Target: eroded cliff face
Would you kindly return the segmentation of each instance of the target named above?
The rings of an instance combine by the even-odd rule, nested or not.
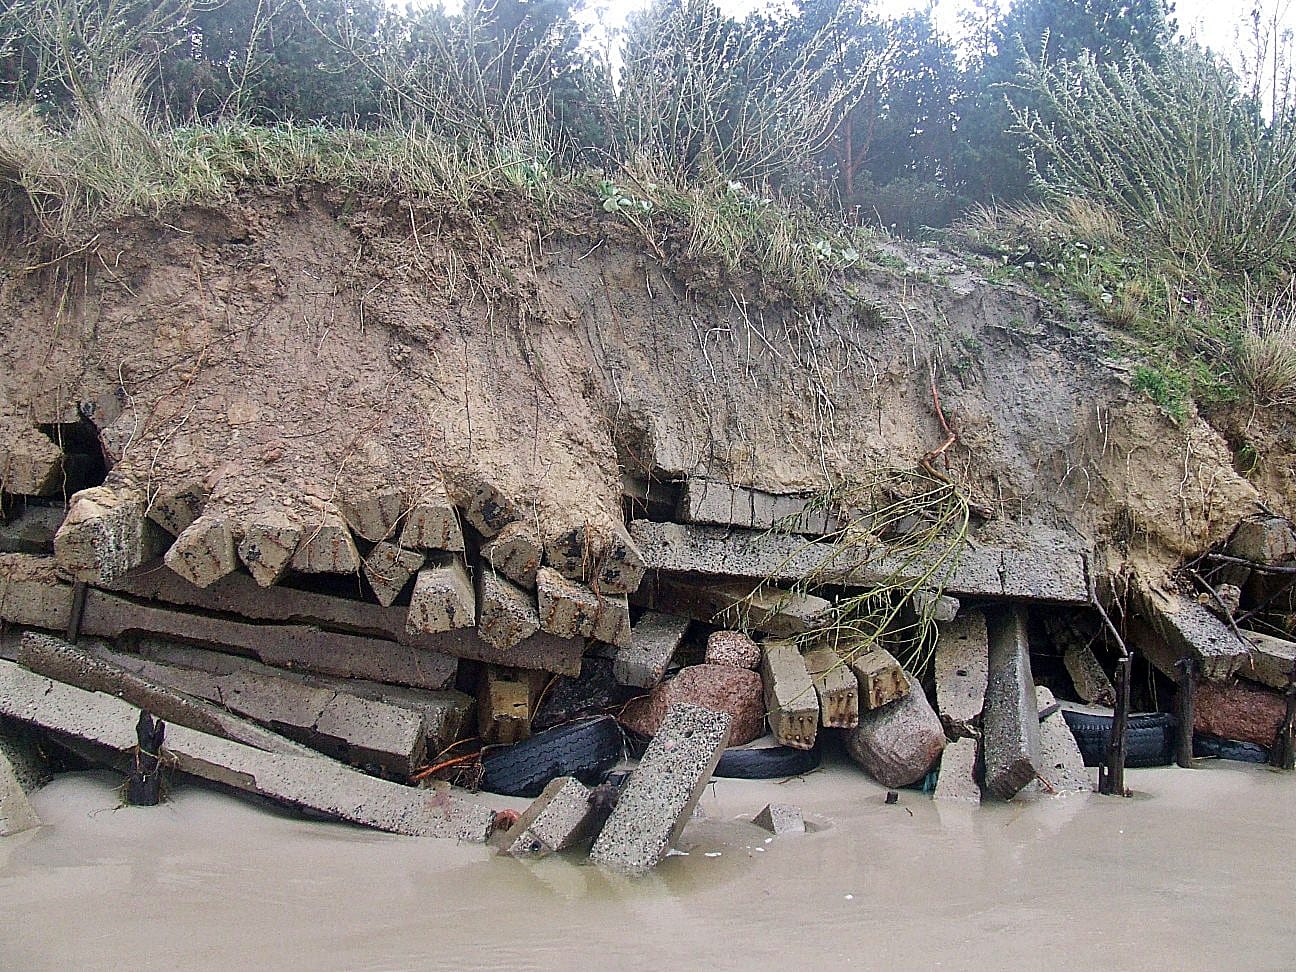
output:
[[[779,298],[760,282],[660,258],[614,215],[545,220],[503,204],[494,215],[460,213],[321,191],[248,195],[218,209],[193,209],[106,227],[87,250],[45,266],[14,243],[0,294],[1,388],[8,439],[85,414],[97,429],[115,480],[164,497],[199,481],[209,509],[233,515],[254,507],[321,508],[339,496],[394,484],[413,491],[443,480],[454,499],[489,485],[552,542],[576,529],[597,545],[622,518],[622,478],[705,476],[775,491],[810,489],[888,469],[909,469],[946,438],[934,405],[937,397],[958,439],[936,462],[992,515],[979,529],[1001,541],[1044,530],[1055,541],[1135,550],[1167,563],[1220,539],[1260,501],[1286,516],[1296,511],[1281,416],[1234,419],[1231,433],[1268,444],[1266,463],[1253,482],[1237,471],[1226,439],[1195,415],[1176,427],[1137,391],[1096,324],[1068,324],[1020,284],[995,282],[942,251],[896,248],[910,269],[846,272],[831,302],[806,309]]]

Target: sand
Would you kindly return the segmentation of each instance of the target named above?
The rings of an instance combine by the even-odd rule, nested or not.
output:
[[[480,846],[385,836],[342,825],[305,821],[196,785],[182,786],[162,808],[116,808],[115,779],[103,773],[65,775],[33,797],[46,827],[0,841],[0,966],[7,969],[122,968],[500,969],[627,968],[955,967],[960,968],[1289,968],[1296,893],[1287,854],[1296,821],[1292,777],[1259,767],[1208,761],[1202,768],[1129,771],[1132,800],[1082,794],[971,808],[938,806],[917,791],[902,791],[898,805],[885,806],[883,789],[845,765],[785,784],[717,780],[682,837],[682,851],[644,879],[625,879],[562,856],[528,864],[500,857]],[[800,804],[816,832],[777,839],[748,822],[770,801]]]

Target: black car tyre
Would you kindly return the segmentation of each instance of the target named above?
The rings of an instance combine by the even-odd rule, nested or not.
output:
[[[597,784],[622,757],[625,745],[623,734],[616,720],[610,716],[599,716],[554,727],[508,747],[489,751],[483,756],[480,789],[501,795],[535,798],[553,778],[572,775],[586,784]]]
[[[1173,762],[1175,751],[1175,724],[1172,716],[1166,713],[1131,713],[1128,719],[1126,734],[1127,748],[1126,766],[1132,768],[1163,766]],[[1063,708],[1063,715],[1076,740],[1086,766],[1097,766],[1105,763],[1107,746],[1111,735],[1113,715],[1077,711]]]

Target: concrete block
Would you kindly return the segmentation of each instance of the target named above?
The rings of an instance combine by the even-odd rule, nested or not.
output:
[[[430,758],[461,738],[470,727],[475,710],[475,700],[464,693],[453,689],[436,691],[412,688],[353,678],[344,679],[328,676],[309,675],[305,677],[306,684],[319,685],[390,705],[409,709],[421,715],[427,736],[427,749]]]
[[[478,601],[478,634],[483,641],[499,649],[509,649],[532,637],[540,630],[541,622],[533,596],[483,565],[478,571],[477,585]]]
[[[1025,613],[1021,608],[1007,608],[988,618],[989,674],[983,718],[983,739],[986,789],[1002,799],[1008,800],[1037,777],[1041,764],[1040,733],[1035,688],[1031,672]]]
[[[40,825],[41,821],[31,805],[26,793],[20,784],[16,773],[4,752],[0,750],[0,837],[5,837],[31,829]]]
[[[731,667],[704,664],[683,668],[677,675],[653,688],[647,697],[635,699],[624,708],[620,720],[626,727],[644,736],[655,737],[670,710],[679,704],[695,705],[728,714],[730,721],[730,744],[743,745],[765,734],[765,703],[761,677],[755,672]]]
[[[825,509],[816,507],[814,494],[775,494],[754,488],[694,477],[685,482],[680,495],[679,518],[687,523],[728,525],[759,530],[768,530],[777,527],[781,532],[803,534],[821,535],[840,528],[840,519]]]
[[[0,753],[9,763],[19,784],[25,793],[31,793],[48,783],[53,776],[49,759],[43,749],[45,744],[39,733],[31,727],[15,720],[0,716]]]
[[[696,706],[680,704],[672,708],[632,774],[592,850],[591,859],[597,863],[623,871],[643,872],[663,861],[689,819],[729,739],[730,717]]]
[[[936,687],[937,710],[957,735],[970,735],[972,724],[982,715],[989,675],[989,647],[986,617],[980,610],[968,612],[956,620],[939,626],[934,663]]]
[[[942,802],[980,804],[981,790],[975,778],[976,765],[979,743],[975,737],[963,737],[947,744],[942,754],[933,800]]]
[[[1074,736],[1066,723],[1061,710],[1056,710],[1039,723],[1040,743],[1039,788],[1056,792],[1084,792],[1093,790],[1090,776]],[[1055,704],[1055,697],[1046,687],[1037,686],[1035,690],[1037,712],[1043,712]]]
[[[397,524],[410,507],[409,495],[403,487],[391,484],[385,484],[378,486],[351,485],[338,490],[337,507],[354,534],[372,542],[376,542],[394,537]]]
[[[560,777],[551,781],[522,814],[506,836],[502,853],[518,858],[537,859],[567,849],[589,836],[586,825],[591,815],[590,790],[573,777]]]
[[[302,537],[290,561],[291,569],[305,573],[321,573],[352,574],[360,572],[361,560],[349,527],[343,517],[334,509],[330,508],[311,512],[305,516],[302,526]]]
[[[812,749],[816,740],[819,717],[818,697],[802,657],[792,641],[768,640],[762,646],[761,674],[763,679],[766,708],[771,730],[781,745],[802,749]]]
[[[842,653],[848,660],[849,667],[857,679],[859,691],[859,706],[861,711],[879,709],[909,694],[911,682],[896,659],[884,648],[874,647],[857,653]]]
[[[21,554],[0,554],[0,619],[11,624],[64,631],[69,627],[73,598],[71,585],[62,582],[57,573],[54,559]]]
[[[481,547],[481,558],[497,572],[525,588],[534,589],[537,571],[541,565],[544,553],[543,543],[537,530],[530,524],[524,521],[516,521],[503,527],[499,533]]]
[[[268,587],[276,583],[288,568],[304,536],[301,522],[280,509],[260,508],[247,513],[239,522],[240,537],[237,547],[238,556],[259,586]]]
[[[38,429],[14,423],[7,423],[0,437],[0,484],[5,492],[17,495],[44,496],[57,495],[63,480],[63,451]]]
[[[464,551],[464,542],[458,513],[442,487],[428,487],[416,498],[404,519],[399,541],[400,546],[406,549]]]
[[[709,664],[722,664],[745,669],[755,669],[760,665],[761,649],[746,633],[739,631],[723,630],[714,632],[709,635],[705,651],[705,661]]]
[[[410,601],[406,630],[412,634],[440,632],[475,626],[477,618],[473,584],[462,561],[456,558],[444,563],[425,566],[418,574]]]
[[[1276,689],[1285,690],[1296,670],[1296,643],[1242,628],[1241,633],[1250,647],[1250,655],[1247,664],[1238,671],[1240,675],[1250,680]]]
[[[167,726],[166,747],[178,770],[291,806],[309,809],[327,816],[394,833],[484,842],[494,818],[490,808],[462,799],[448,789],[431,792],[377,779],[322,757],[270,753],[180,726]],[[126,758],[136,744],[135,726],[140,710],[107,694],[88,692],[27,671],[10,662],[0,661],[0,713],[74,738]]]
[[[146,503],[142,494],[129,488],[101,486],[77,492],[71,499],[67,516],[55,537],[55,560],[60,570],[75,579],[95,584],[109,584],[133,568],[156,556],[162,548],[162,534],[144,514]]]
[[[209,491],[201,478],[196,478],[159,492],[149,501],[146,510],[147,517],[174,537],[178,537],[201,515],[209,497]]]
[[[531,703],[532,693],[527,683],[511,675],[508,671],[488,666],[478,681],[478,732],[485,745],[507,745],[529,738],[531,731],[532,710]]]
[[[1227,679],[1248,664],[1250,656],[1249,646],[1237,638],[1226,624],[1200,604],[1158,585],[1136,573],[1130,585],[1130,599],[1134,611],[1144,619],[1160,643],[1148,642],[1137,645],[1151,662],[1171,678],[1176,678],[1175,665],[1182,658],[1192,658],[1203,678],[1215,680]]]
[[[493,484],[486,482],[480,482],[470,489],[463,510],[465,519],[484,537],[489,539],[496,535],[508,524],[520,518],[519,511],[515,503],[506,496]]]
[[[537,588],[540,623],[542,630],[564,638],[584,637],[623,647],[631,644],[631,628],[626,595],[600,595],[589,588],[569,580],[552,568],[544,567],[537,572]]]
[[[1281,565],[1296,562],[1296,533],[1291,522],[1285,518],[1273,516],[1260,516],[1244,519],[1239,522],[1228,542],[1226,551],[1229,555],[1263,565]]]
[[[819,648],[804,653],[805,664],[819,699],[820,723],[827,728],[853,728],[858,724],[859,710],[859,685],[857,677],[846,662],[831,649]]]
[[[782,804],[769,804],[753,819],[753,823],[777,836],[794,835],[801,835],[807,832],[801,808],[795,806]]]
[[[618,517],[610,527],[599,524],[582,524],[550,538],[545,545],[544,562],[570,580],[585,584],[604,594],[630,593],[639,587],[645,572],[642,554]]]
[[[230,519],[219,513],[206,513],[199,517],[181,532],[164,556],[164,561],[171,570],[197,587],[206,587],[236,570],[238,565],[234,526]]]
[[[908,690],[904,696],[879,708],[861,712],[858,726],[847,734],[847,749],[852,758],[880,783],[888,787],[904,786],[915,782],[927,774],[946,746],[946,737],[940,722],[917,681],[906,672]]]
[[[637,590],[641,584],[646,570],[642,553],[624,525],[618,521],[614,525],[603,555],[596,564],[595,584],[600,591],[607,593],[629,593]]]
[[[687,618],[647,611],[632,628],[630,645],[616,649],[613,661],[615,679],[623,685],[650,689],[661,681],[671,660],[682,641],[690,622]]]
[[[418,573],[426,561],[426,556],[422,551],[406,549],[394,543],[384,541],[376,544],[364,561],[363,571],[379,603],[385,607],[391,607],[414,575]]]

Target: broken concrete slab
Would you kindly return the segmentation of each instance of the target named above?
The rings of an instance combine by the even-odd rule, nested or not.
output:
[[[16,772],[3,751],[0,751],[0,837],[6,837],[40,826],[41,821],[32,807],[25,791],[19,782]]]
[[[687,618],[647,611],[632,628],[630,645],[614,649],[613,672],[618,684],[642,688],[652,688],[661,681],[672,658],[682,642],[690,622]]]
[[[637,590],[642,582],[646,571],[642,553],[624,525],[618,520],[612,527],[611,535],[602,555],[597,561],[592,586],[605,593],[629,593]]]
[[[841,520],[822,506],[813,493],[776,494],[749,487],[696,477],[685,481],[681,491],[678,512],[679,519],[686,523],[723,525],[762,530],[778,529],[786,533],[821,535],[840,529]]]
[[[585,586],[569,580],[552,568],[542,567],[537,574],[537,589],[540,626],[542,630],[564,638],[583,637],[622,647],[631,645],[631,628],[626,595],[602,595]]]
[[[63,452],[51,439],[35,428],[7,421],[0,437],[0,486],[5,492],[16,495],[45,496],[57,494],[62,486],[64,477]]]
[[[983,718],[983,740],[986,789],[1002,799],[1009,800],[1038,776],[1040,765],[1040,733],[1035,688],[1031,672],[1025,613],[1021,608],[1013,607],[997,612],[988,619],[989,673]]]
[[[832,649],[818,648],[806,652],[804,656],[805,664],[819,699],[820,724],[827,728],[853,728],[858,724],[859,710],[859,685],[858,678],[848,665]]]
[[[488,539],[494,537],[508,524],[520,518],[517,506],[493,484],[486,482],[481,482],[469,491],[463,510],[465,520],[483,536]]]
[[[621,794],[590,854],[593,862],[628,872],[645,872],[664,859],[688,821],[729,740],[730,716],[696,706],[680,704],[672,707]]]
[[[182,725],[268,751],[302,755],[312,751],[262,727],[233,715],[223,707],[206,702],[160,681],[150,679],[140,672],[137,658],[92,645],[72,645],[55,636],[30,631],[24,632],[18,656],[19,664],[31,671],[92,692],[101,692],[121,698],[170,724]]]
[[[535,635],[540,630],[541,620],[533,596],[489,568],[482,566],[478,571],[477,584],[478,606],[478,633],[483,641],[501,650],[510,649]]]
[[[303,515],[301,540],[291,558],[290,565],[293,570],[305,573],[355,574],[361,570],[361,559],[349,526],[338,511],[330,506]]]
[[[942,754],[933,799],[940,802],[978,804],[981,800],[981,789],[976,780],[976,765],[980,741],[974,737],[964,737],[948,743]]]
[[[543,543],[539,533],[531,524],[520,520],[506,525],[495,537],[482,546],[480,554],[483,561],[487,563],[498,573],[527,589],[534,589],[537,572],[541,565],[544,553]]]
[[[945,572],[933,557],[889,556],[883,553],[772,532],[634,520],[629,531],[640,548],[647,568],[675,573],[697,573],[777,583],[798,582],[809,576],[851,588],[873,588],[883,581],[901,581],[920,584],[934,572]],[[981,544],[963,550],[943,587],[947,595],[975,597],[1045,599],[1060,603],[1089,604],[1084,554],[1053,550],[1020,550]]]
[[[1262,565],[1279,565],[1296,563],[1296,532],[1291,521],[1283,517],[1267,516],[1248,517],[1239,522],[1225,548],[1228,555]]]
[[[491,810],[443,790],[423,790],[381,780],[322,757],[270,753],[178,725],[167,726],[166,751],[180,771],[293,806],[392,833],[484,842],[494,818]],[[137,708],[108,694],[88,692],[30,672],[13,663],[0,661],[0,713],[126,757],[136,744]]]
[[[1156,584],[1135,573],[1129,587],[1132,607],[1146,622],[1162,644],[1147,643],[1136,646],[1160,669],[1171,678],[1176,678],[1175,666],[1181,658],[1192,658],[1201,677],[1208,679],[1225,679],[1235,674],[1249,662],[1250,647],[1234,635],[1229,626],[1197,602]]]
[[[986,619],[980,610],[968,612],[956,620],[939,626],[934,661],[937,709],[955,737],[973,734],[973,723],[979,719],[984,708],[989,674],[989,648]]]
[[[677,704],[695,705],[725,713],[730,717],[730,744],[743,745],[765,734],[766,715],[762,679],[756,672],[731,667],[702,664],[683,668],[672,678],[658,685],[645,697],[638,698],[626,705],[620,717],[622,724],[640,735],[650,737],[656,735],[669,711]]]
[[[72,611],[73,595],[72,586],[63,582],[58,575],[54,559],[21,554],[0,554],[0,619],[11,624],[63,631],[68,629]]]
[[[392,542],[383,541],[376,544],[363,563],[363,572],[379,603],[385,607],[390,607],[425,563],[426,555],[421,551],[405,549]]]
[[[142,493],[126,487],[111,487],[106,485],[80,491],[71,498],[67,516],[55,537],[55,560],[59,569],[74,579],[95,584],[110,584],[128,571],[157,555],[163,546],[162,534],[156,525],[145,517],[146,502]]]
[[[1285,690],[1296,673],[1296,642],[1286,640],[1246,629],[1241,629],[1241,634],[1251,648],[1248,664],[1239,670],[1238,674],[1252,681],[1280,690]]]
[[[441,486],[425,488],[415,500],[404,519],[399,540],[400,546],[407,549],[436,550],[459,552],[464,551],[464,541],[458,513]]]
[[[774,586],[725,581],[705,583],[663,577],[658,579],[651,596],[652,602],[699,621],[737,628],[745,628],[781,638],[793,637],[824,625],[831,617],[833,605],[822,597],[800,594]]]
[[[485,745],[508,745],[527,739],[531,734],[532,707],[530,686],[507,670],[502,670],[494,666],[487,666],[478,681],[477,711],[478,715],[478,734]]]
[[[911,683],[899,662],[885,648],[873,647],[865,650],[849,650],[841,652],[858,682],[858,700],[861,711],[879,709],[909,694]]]
[[[943,728],[920,685],[909,673],[904,672],[908,690],[904,696],[882,707],[861,712],[858,726],[847,734],[847,749],[852,758],[880,783],[888,787],[905,786],[915,782],[927,774],[945,748],[946,740]]]
[[[429,565],[420,570],[416,579],[407,618],[406,631],[412,634],[434,633],[475,626],[477,620],[476,601],[472,582],[462,560],[456,557],[445,562]]]
[[[0,755],[7,759],[19,784],[25,793],[31,793],[48,783],[53,777],[50,761],[45,750],[45,742],[41,734],[32,727],[9,718],[0,716]]]
[[[784,804],[769,804],[753,819],[753,823],[777,836],[794,835],[802,835],[806,833],[806,825],[800,807]]]
[[[65,511],[61,506],[39,506],[29,505],[0,526],[0,553],[21,553],[42,556],[52,555],[53,550],[53,539],[64,519]]]
[[[948,623],[954,621],[961,607],[960,601],[953,597],[924,589],[919,589],[914,591],[910,597],[912,607],[919,617],[926,617],[938,623]]]
[[[818,697],[803,658],[794,643],[781,640],[768,640],[762,644],[761,673],[764,687],[765,703],[771,730],[781,745],[802,749],[812,749],[816,740],[819,717]]]
[[[353,678],[312,675],[303,676],[307,684],[317,685],[391,705],[409,709],[421,715],[427,735],[427,748],[430,758],[462,737],[469,726],[475,710],[475,701],[464,693],[453,689],[439,690],[425,690]]]
[[[1093,789],[1089,774],[1075,738],[1068,726],[1060,709],[1056,709],[1039,722],[1039,730],[1041,743],[1039,769],[1040,788],[1054,792],[1087,792]],[[1037,712],[1043,713],[1054,707],[1056,701],[1051,691],[1042,685],[1035,688]]]
[[[354,534],[372,542],[385,540],[394,535],[397,524],[410,507],[409,496],[403,487],[389,483],[380,485],[364,485],[352,484],[340,489],[337,496],[337,508]]]
[[[268,587],[278,582],[288,568],[304,536],[303,526],[299,520],[280,509],[258,507],[239,518],[238,531],[240,535],[237,550],[240,559],[259,586]]]
[[[712,632],[708,637],[705,653],[705,661],[709,664],[725,664],[744,669],[755,669],[760,665],[761,649],[745,632],[729,630]]]
[[[230,518],[218,513],[204,513],[181,532],[164,556],[164,561],[171,570],[195,586],[204,588],[236,570],[238,565],[235,530]]]
[[[1056,646],[1062,649],[1064,666],[1072,680],[1076,694],[1081,701],[1111,707],[1115,706],[1115,691],[1111,681],[1094,654],[1091,645],[1097,634],[1096,626],[1080,613],[1049,614],[1045,619],[1046,630]]]
[[[301,677],[253,662],[213,652],[175,646],[144,648],[139,657],[114,652],[103,654],[108,661],[147,680],[213,703],[344,762],[362,766],[373,764],[402,777],[410,775],[425,762],[427,734],[421,713],[354,695],[342,690],[313,685]]]
[[[571,847],[588,837],[587,826],[592,812],[589,789],[573,777],[558,777],[550,782],[536,799],[528,806],[506,836],[502,853],[518,858],[538,859]]]

